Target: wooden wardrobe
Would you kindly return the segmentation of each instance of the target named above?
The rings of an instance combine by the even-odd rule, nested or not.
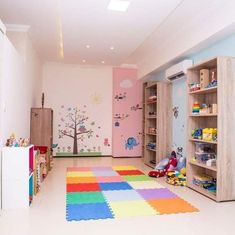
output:
[[[49,150],[51,149],[53,142],[53,110],[50,108],[31,108],[31,114],[30,133],[30,141],[33,145],[38,146],[47,146]]]

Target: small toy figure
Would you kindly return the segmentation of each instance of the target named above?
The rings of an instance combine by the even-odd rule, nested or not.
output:
[[[216,71],[215,70],[211,72],[211,81],[206,88],[216,87],[217,85]]]
[[[9,148],[10,144],[10,139],[7,139],[5,146],[8,146]]]
[[[29,144],[29,139],[27,138],[23,139],[22,140],[22,147],[27,147]]]
[[[210,113],[210,109],[209,105],[208,105],[204,103],[201,105],[201,108],[199,112],[201,114]]]

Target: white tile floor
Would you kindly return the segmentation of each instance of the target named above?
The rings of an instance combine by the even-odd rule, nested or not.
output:
[[[77,234],[88,235],[114,235],[118,234],[129,235],[147,235],[151,234],[178,235],[229,235],[235,234],[235,202],[217,203],[187,188],[170,186],[160,179],[160,183],[165,185],[184,199],[188,201],[198,208],[201,211],[197,213],[175,214],[171,215],[147,216],[124,219],[114,219],[72,222],[67,222],[65,218],[65,181],[66,167],[71,166],[97,166],[120,165],[133,165],[147,173],[150,169],[142,163],[141,159],[132,159],[128,158],[122,159],[115,159],[107,157],[108,158],[79,158],[55,159],[54,167],[44,182],[40,193],[35,197],[32,205],[29,210],[5,211],[1,212],[0,221],[0,235],[54,235],[73,235]]]

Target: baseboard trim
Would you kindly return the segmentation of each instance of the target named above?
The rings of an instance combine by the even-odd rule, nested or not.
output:
[[[70,155],[72,156],[53,156],[53,158],[89,158],[92,157],[90,158],[101,157],[113,157],[110,155],[101,155],[87,156],[76,156]]]

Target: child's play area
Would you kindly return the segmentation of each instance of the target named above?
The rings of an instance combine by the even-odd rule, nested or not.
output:
[[[39,1],[15,0],[0,0],[0,235],[30,234],[39,235],[58,235],[73,234],[96,235],[124,234],[133,235],[159,234],[190,235],[214,235],[233,234],[235,218],[235,111],[235,2],[230,0],[85,0],[43,0]]]

